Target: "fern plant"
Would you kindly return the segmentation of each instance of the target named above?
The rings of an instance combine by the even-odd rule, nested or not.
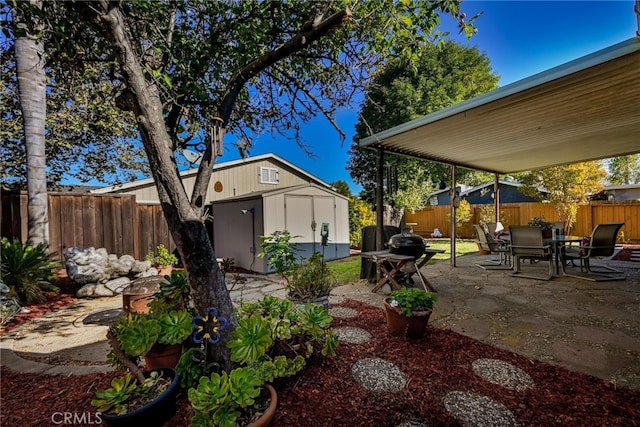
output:
[[[1,261],[1,274],[3,281],[10,289],[10,295],[16,297],[21,304],[29,304],[45,301],[44,291],[56,291],[60,290],[50,282],[57,278],[57,272],[62,266],[60,262],[55,259],[55,254],[50,254],[46,245],[42,243],[35,245],[29,241],[23,246],[19,240],[15,239],[11,243],[5,236],[2,240]]]

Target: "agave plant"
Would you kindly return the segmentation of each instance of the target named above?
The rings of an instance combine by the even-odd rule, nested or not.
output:
[[[61,263],[55,259],[55,254],[50,254],[46,245],[42,244],[33,245],[29,240],[24,246],[15,238],[12,243],[6,238],[2,238],[1,263],[1,275],[5,284],[9,287],[11,296],[15,296],[21,304],[27,304],[45,301],[43,290],[60,291],[57,287],[50,282],[58,277],[56,273],[62,267]]]

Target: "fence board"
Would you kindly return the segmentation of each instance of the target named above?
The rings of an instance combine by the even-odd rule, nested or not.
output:
[[[83,196],[82,198],[83,224],[85,228],[85,232],[83,242],[84,247],[96,247],[98,230],[96,227],[95,215],[96,209],[96,198],[88,196]]]
[[[62,226],[63,216],[59,214],[61,210],[60,206],[61,202],[60,198],[51,196],[48,197],[49,221],[49,248],[50,252],[56,252],[62,260],[62,232],[63,234]]]

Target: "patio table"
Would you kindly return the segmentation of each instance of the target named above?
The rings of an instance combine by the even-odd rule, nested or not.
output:
[[[405,266],[412,263],[415,263],[415,271],[409,275],[410,278],[413,274],[417,274],[425,291],[437,292],[423,274],[420,270],[434,255],[446,252],[443,250],[425,248],[424,255],[417,259],[412,256],[406,255],[393,254],[388,250],[365,252],[361,253],[362,258],[370,259],[375,262],[380,273],[380,278],[371,291],[375,292],[388,282],[392,288],[396,290],[403,288],[397,281],[394,276]]]
[[[553,252],[555,276],[561,276],[560,262],[564,262],[561,258],[562,247],[568,244],[576,242],[581,242],[583,237],[579,236],[567,235],[553,235],[552,237],[543,239],[544,243],[550,243],[552,246],[552,250]]]

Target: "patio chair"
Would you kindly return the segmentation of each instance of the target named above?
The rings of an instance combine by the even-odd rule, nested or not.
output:
[[[483,226],[476,224],[473,225],[476,236],[476,241],[480,247],[480,248],[493,254],[499,254],[499,259],[490,259],[485,264],[475,263],[477,267],[487,270],[500,269],[511,269],[509,262],[509,257],[510,251],[509,246],[505,242],[497,241],[485,230]]]
[[[536,279],[541,280],[550,280],[554,273],[554,267],[552,246],[549,244],[544,244],[542,230],[540,227],[530,226],[509,226],[511,241],[511,254],[513,258],[513,271],[512,276]],[[520,260],[525,259],[540,261],[548,261],[549,267],[547,276],[542,277],[527,274],[520,273]]]
[[[562,247],[562,266],[564,275],[592,281],[601,281],[624,280],[625,276],[622,272],[606,265],[598,265],[599,270],[594,270],[591,266],[590,259],[595,258],[610,257],[614,254],[617,235],[624,223],[609,223],[605,224],[598,224],[594,229],[587,244],[582,244],[578,246]],[[566,261],[572,261],[579,259],[581,275],[575,274],[571,274],[566,271]]]

